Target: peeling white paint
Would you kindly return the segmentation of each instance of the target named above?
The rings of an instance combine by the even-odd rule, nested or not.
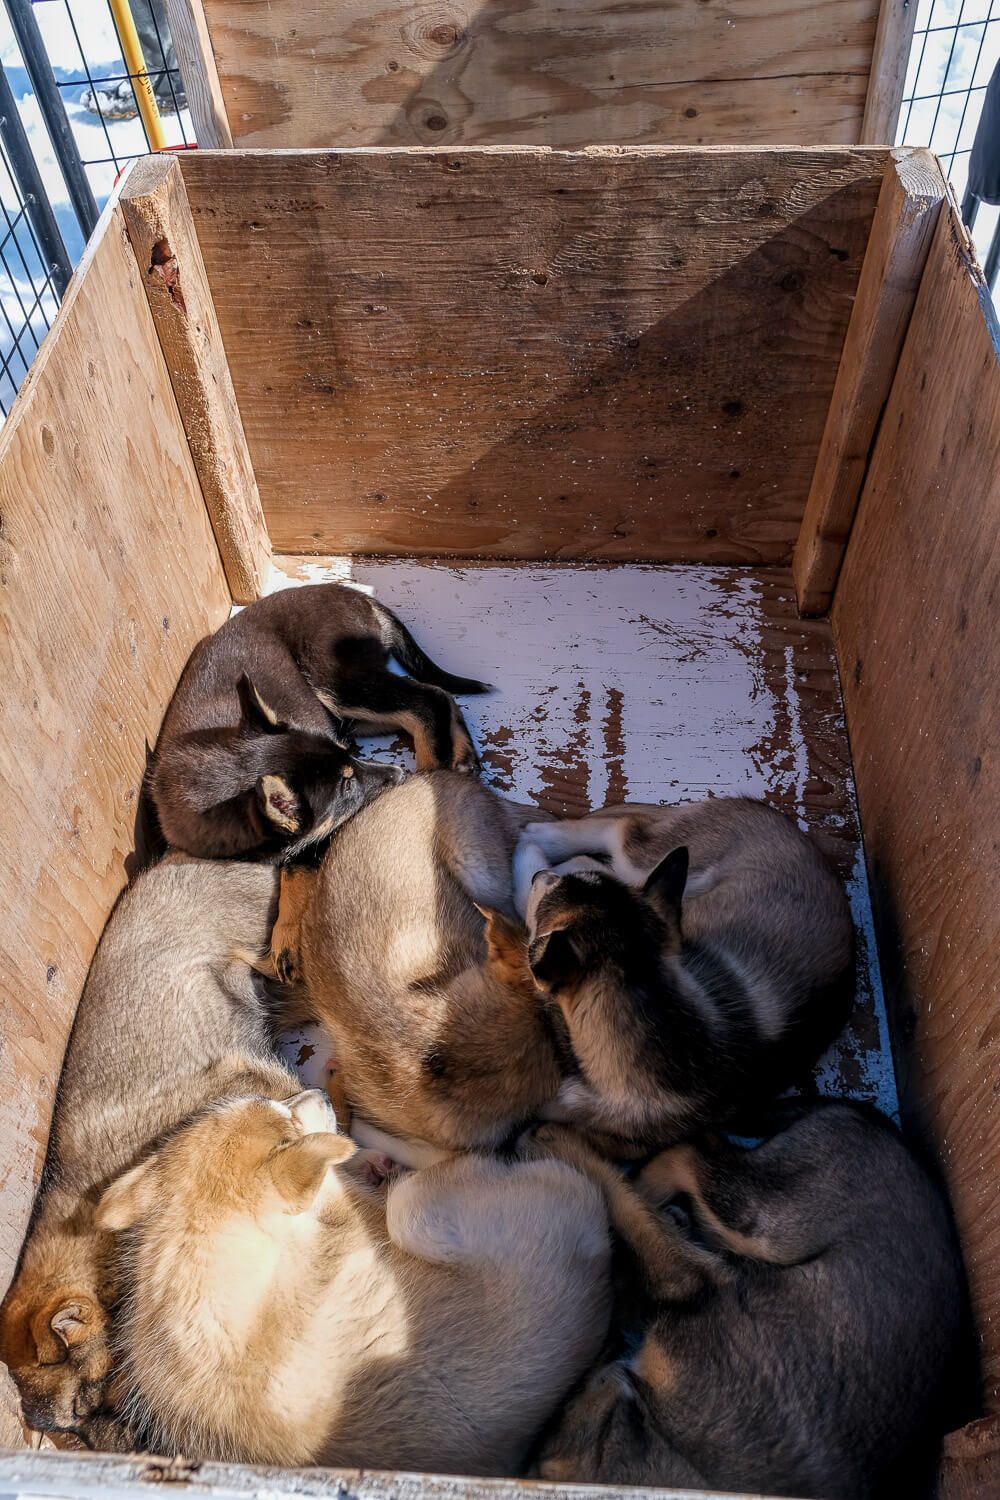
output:
[[[427,560],[369,561],[340,558],[277,558],[269,590],[333,581],[364,589],[397,611],[429,654],[450,671],[494,682],[494,694],[465,698],[462,705],[483,758],[485,780],[511,799],[557,808],[566,796],[595,808],[625,800],[657,803],[733,794],[764,798],[793,812],[804,828],[811,757],[792,644],[776,647],[760,575],[748,569],[635,565],[470,565]],[[896,1092],[863,861],[858,849],[848,886],[859,946],[857,1017],[820,1066],[816,1078],[824,1092],[855,1094],[895,1114]],[[383,740],[365,742],[365,754],[413,767],[408,747]],[[829,826],[856,824],[852,787],[846,788],[846,805],[829,811]],[[312,1087],[315,1073],[302,1073]]]

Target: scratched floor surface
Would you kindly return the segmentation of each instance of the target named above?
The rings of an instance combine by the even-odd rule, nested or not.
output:
[[[735,794],[759,797],[797,818],[821,844],[846,882],[859,935],[858,996],[853,1023],[818,1070],[823,1091],[853,1094],[896,1112],[895,1084],[876,961],[847,740],[832,643],[826,622],[798,619],[788,571],[727,568],[583,565],[543,566],[285,557],[276,559],[271,589],[336,579],[372,592],[401,615],[424,648],[448,670],[494,682],[494,694],[464,700],[463,707],[482,754],[486,780],[503,794],[565,816],[625,800],[663,802]],[[370,743],[370,753],[413,765],[408,748],[385,741]]]

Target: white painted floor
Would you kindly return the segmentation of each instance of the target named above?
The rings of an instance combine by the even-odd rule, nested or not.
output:
[[[374,593],[402,617],[424,649],[450,671],[492,681],[497,691],[462,703],[482,755],[485,780],[506,796],[565,814],[623,801],[667,802],[711,796],[742,795],[762,798],[794,815],[821,840],[845,878],[858,927],[860,960],[856,1019],[818,1071],[822,1090],[865,1098],[895,1114],[896,1092],[871,930],[870,910],[840,700],[826,626],[796,620],[790,584],[780,572],[705,567],[483,565],[425,561],[278,558],[270,589],[337,580]],[[408,746],[369,741],[365,752],[413,766]],[[322,1070],[322,1050],[312,1035],[296,1039],[290,1057],[315,1048],[303,1063]]]

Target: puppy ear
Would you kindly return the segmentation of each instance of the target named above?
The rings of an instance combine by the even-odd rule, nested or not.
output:
[[[94,1221],[98,1228],[108,1231],[117,1232],[133,1227],[150,1213],[155,1205],[156,1193],[155,1171],[156,1157],[152,1156],[122,1175],[106,1189],[95,1210]]]
[[[262,733],[279,733],[287,730],[288,725],[264,699],[256,688],[248,674],[244,672],[240,676],[237,683],[237,691],[240,707],[242,724],[246,727]]]
[[[643,894],[657,903],[668,915],[672,914],[679,922],[683,895],[687,880],[689,865],[689,852],[687,846],[680,846],[666,855],[648,876],[643,888]]]
[[[93,1335],[102,1331],[106,1322],[106,1315],[89,1293],[70,1289],[62,1289],[51,1296],[32,1316],[31,1329],[39,1365],[49,1365],[64,1362],[69,1349],[85,1342]]]
[[[536,936],[531,942],[528,952],[530,970],[536,981],[545,988],[554,992],[571,987],[580,977],[584,962],[584,953],[572,926],[565,926]]]
[[[279,1151],[271,1161],[271,1173],[276,1187],[286,1202],[288,1213],[301,1213],[310,1208],[323,1184],[329,1169],[350,1159],[357,1152],[357,1146],[349,1137],[330,1133],[318,1133],[309,1135]]]
[[[514,921],[501,912],[473,903],[486,921],[485,935],[488,962],[503,982],[511,984],[523,983],[531,979],[528,957],[527,929],[520,923]]]
[[[284,833],[295,834],[301,832],[301,807],[298,797],[283,777],[275,774],[258,777],[256,788],[258,803],[266,819]]]

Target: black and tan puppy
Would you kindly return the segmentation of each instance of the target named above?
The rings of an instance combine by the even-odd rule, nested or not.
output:
[[[623,806],[577,820],[527,826],[514,861],[515,897],[527,921],[529,965],[535,982],[563,1015],[578,1071],[565,1081],[547,1117],[653,1145],[667,1143],[708,1125],[718,1125],[801,1080],[846,1021],[854,986],[853,922],[842,886],[814,844],[789,819],[760,803],[739,799],[714,799],[671,807]]]
[[[545,1480],[719,1490],[852,1500],[921,1495],[946,1427],[965,1418],[965,1303],[959,1254],[942,1197],[888,1122],[871,1109],[833,1101],[817,1107],[754,1151],[719,1142],[700,1150],[688,1144],[662,1152],[629,1184],[566,1127],[544,1126],[528,1150],[544,1150],[586,1172],[605,1189],[611,1223],[635,1262],[645,1302],[638,1321],[638,1351],[597,1368],[565,1410],[544,1445],[536,1469]]]
[[[404,626],[388,609],[359,591],[343,585],[323,584],[285,590],[247,607],[194,649],[167,711],[154,758],[149,785],[163,835],[171,846],[204,857],[290,857],[321,841],[388,784],[401,779],[396,769],[353,757],[348,744],[348,723],[377,729],[400,728],[413,738],[418,769],[443,767],[472,772],[477,768],[476,754],[464,720],[450,692],[487,692],[486,684],[448,674],[427,657]],[[417,681],[389,671],[392,657]]]

